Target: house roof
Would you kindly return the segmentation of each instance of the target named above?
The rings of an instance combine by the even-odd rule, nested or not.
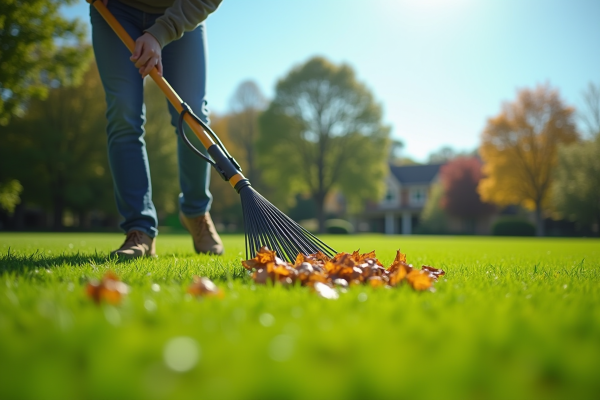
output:
[[[410,184],[429,184],[434,180],[443,164],[428,164],[426,165],[410,165],[400,166],[390,165],[390,170],[396,179],[403,185]]]

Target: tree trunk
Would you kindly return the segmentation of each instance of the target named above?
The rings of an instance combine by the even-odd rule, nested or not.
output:
[[[535,214],[536,230],[536,236],[541,237],[545,236],[544,223],[542,212],[541,204],[536,204]]]

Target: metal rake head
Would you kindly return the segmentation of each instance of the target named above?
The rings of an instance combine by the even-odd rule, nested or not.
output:
[[[335,255],[336,251],[305,229],[282,212],[250,186],[245,186],[239,191],[243,211],[246,248],[246,258],[252,258],[263,245],[277,252],[278,256],[293,263],[299,253],[307,255],[321,252],[330,257]]]

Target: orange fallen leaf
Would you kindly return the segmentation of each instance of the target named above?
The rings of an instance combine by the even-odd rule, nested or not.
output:
[[[421,291],[428,289],[432,286],[434,279],[429,276],[429,274],[423,271],[413,269],[413,270],[409,272],[406,278],[407,282],[411,285],[412,288],[416,290]]]
[[[129,288],[125,283],[121,282],[116,274],[111,271],[107,271],[101,281],[91,280],[87,285],[86,290],[87,294],[96,304],[100,304],[103,301],[114,305],[119,304],[124,296],[128,293]]]
[[[406,277],[408,274],[412,269],[410,266],[406,265],[406,266],[402,265],[397,269],[389,274],[390,281],[389,282],[391,286],[395,286],[402,282]]]
[[[193,283],[188,287],[187,292],[192,295],[197,296],[217,297],[222,298],[223,294],[213,282],[209,279],[205,277],[193,276]]]
[[[400,250],[397,250],[397,252],[396,256],[394,260],[388,269],[389,272],[393,272],[398,269],[402,267],[408,267],[408,265],[406,261],[406,255],[400,252]]]
[[[242,264],[246,269],[251,270],[266,267],[267,264],[272,263],[274,264],[276,260],[276,252],[270,250],[264,245],[256,254],[255,258],[248,260],[242,261]]]
[[[367,283],[372,287],[375,288],[385,286],[386,284],[385,280],[380,276],[372,276],[367,279]]]

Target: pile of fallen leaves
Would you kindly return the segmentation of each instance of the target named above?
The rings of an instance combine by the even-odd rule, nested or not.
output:
[[[276,256],[276,252],[270,250],[266,247],[262,247],[253,259],[242,261],[242,265],[252,273],[252,278],[258,284],[279,283],[283,285],[293,285],[298,283],[303,286],[310,286],[320,291],[325,284],[328,288],[361,285],[369,285],[373,287],[395,287],[405,282],[414,289],[419,291],[430,289],[439,276],[446,275],[443,270],[423,265],[420,270],[407,263],[405,255],[398,250],[395,259],[389,267],[385,268],[376,257],[375,252],[361,254],[357,251],[351,253],[339,253],[331,258],[320,252],[306,256],[299,253],[293,265]]]

